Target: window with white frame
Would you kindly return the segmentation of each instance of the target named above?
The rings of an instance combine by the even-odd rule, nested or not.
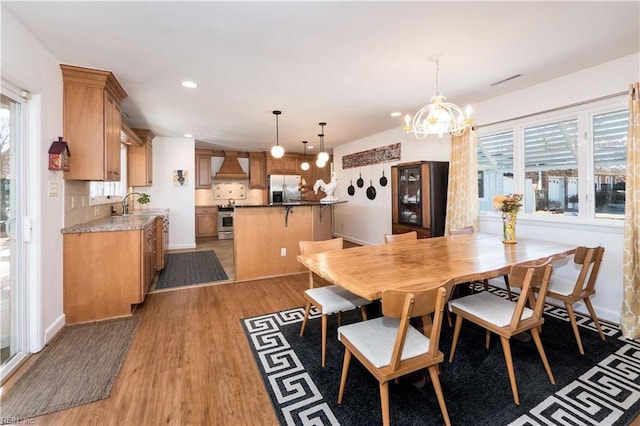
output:
[[[493,131],[488,127],[479,131],[478,144],[478,169],[483,172],[482,184],[484,196],[479,199],[480,211],[493,211],[492,200],[495,195],[519,192],[524,193],[524,206],[523,213],[619,219],[624,219],[627,131],[628,119],[627,99],[620,99],[588,104],[505,124]]]
[[[90,182],[90,204],[92,205],[112,203],[121,200],[121,197],[126,194],[127,190],[127,145],[121,143],[121,151],[120,155],[121,163],[121,174],[120,172],[121,180],[116,182],[112,181],[94,181]]]

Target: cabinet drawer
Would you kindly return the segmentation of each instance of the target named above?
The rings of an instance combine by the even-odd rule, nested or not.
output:
[[[218,209],[216,205],[215,207],[196,207],[195,210],[195,214],[217,214]]]

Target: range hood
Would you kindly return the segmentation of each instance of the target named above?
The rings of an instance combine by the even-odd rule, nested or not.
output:
[[[244,172],[237,158],[238,152],[234,151],[224,151],[225,155],[224,160],[220,168],[214,177],[214,178],[219,179],[248,179],[248,175]]]

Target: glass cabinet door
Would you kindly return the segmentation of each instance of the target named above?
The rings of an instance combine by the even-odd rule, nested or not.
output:
[[[422,225],[421,198],[420,187],[421,189],[421,179],[420,166],[403,167],[398,169],[398,195],[399,199],[398,222],[405,224],[420,226]]]

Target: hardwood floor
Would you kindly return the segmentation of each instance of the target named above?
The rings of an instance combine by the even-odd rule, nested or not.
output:
[[[134,314],[140,318],[139,327],[109,398],[33,419],[36,425],[222,425],[275,425],[277,421],[240,322],[244,318],[291,308],[305,306],[302,294],[308,283],[306,274],[248,282],[214,285],[150,294]],[[6,383],[6,389],[19,377],[20,372]],[[36,359],[34,354],[29,363]]]

